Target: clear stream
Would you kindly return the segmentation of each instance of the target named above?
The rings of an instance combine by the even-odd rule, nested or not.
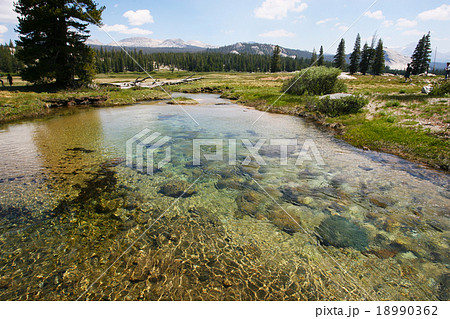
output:
[[[359,150],[340,141],[303,119],[287,115],[266,114],[254,125],[261,112],[235,105],[214,95],[186,95],[199,101],[198,105],[182,106],[200,125],[196,124],[179,106],[158,102],[115,108],[88,109],[69,115],[0,127],[0,300],[446,300],[450,299],[449,242],[450,180],[448,174],[434,171],[389,155]],[[144,174],[126,165],[126,141],[146,128],[170,137],[171,161],[152,175]],[[193,165],[192,139],[215,139],[224,142],[224,161],[208,161],[203,157],[201,165]],[[241,164],[250,153],[241,143],[242,138],[255,144],[262,139],[267,140],[259,152],[266,165],[253,161],[245,165]],[[313,154],[300,165],[296,165],[302,145],[307,139],[314,142],[325,164],[320,166]],[[280,165],[280,147],[269,146],[270,139],[296,139],[299,145],[288,147],[288,165]],[[229,165],[227,148],[230,139],[237,142],[237,163]],[[202,147],[204,154],[214,154],[215,147]],[[166,151],[162,147],[155,155],[164,157]]]

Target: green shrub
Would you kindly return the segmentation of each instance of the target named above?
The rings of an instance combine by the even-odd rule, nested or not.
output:
[[[392,100],[385,103],[386,108],[387,107],[397,107],[401,106],[400,102],[398,101],[394,101]]]
[[[287,91],[287,93],[298,95],[322,95],[342,92],[346,92],[347,88],[343,82],[337,78],[341,74],[342,70],[335,68],[329,68],[322,66],[318,67],[311,67],[301,71],[300,73],[284,83],[283,87],[283,91]]]
[[[434,86],[434,88],[430,94],[428,95],[433,96],[444,96],[448,94],[450,94],[450,81],[446,80],[448,81],[442,81],[438,83]]]
[[[368,100],[362,97],[358,96],[350,96],[337,99],[331,99],[327,97],[323,99],[317,100],[314,106],[311,103],[307,106],[310,111],[314,111],[326,115],[330,117],[335,117],[343,115],[358,113],[362,108],[368,104]]]
[[[391,123],[395,123],[396,121],[396,117],[394,116],[390,116],[386,118],[386,122]]]

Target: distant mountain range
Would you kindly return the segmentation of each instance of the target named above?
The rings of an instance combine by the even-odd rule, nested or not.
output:
[[[407,64],[411,62],[411,58],[398,52],[388,48],[385,48],[385,64],[390,68],[394,70],[403,70],[407,68]]]
[[[450,52],[443,52],[438,49],[440,48],[433,47],[432,50],[433,50],[431,58],[432,58],[432,65],[434,62],[436,58],[437,63],[439,63],[450,62]],[[403,47],[392,48],[394,49],[402,54],[407,56],[411,56],[413,53],[416,47],[417,43],[411,43]],[[437,55],[436,53],[437,50]]]
[[[241,54],[249,54],[268,55],[272,55],[275,45],[269,44],[254,43],[250,42],[251,43],[238,43],[222,47],[212,50],[214,52],[226,53]],[[303,58],[311,58],[312,53],[308,51],[299,50],[280,47],[281,52],[281,56],[285,57],[289,57],[296,58],[294,57]],[[325,55],[325,59],[329,60],[334,57],[330,55]]]
[[[186,42],[181,39],[172,39],[162,40],[154,39],[143,37],[133,37],[124,39],[117,42],[112,42],[106,45],[97,40],[93,40],[89,39],[86,44],[92,45],[115,46],[143,48],[158,48],[183,49],[198,48],[205,49],[216,48],[215,46],[209,45],[199,41],[190,41]]]
[[[118,47],[135,48],[140,49],[147,53],[168,52],[201,52],[205,51],[214,52],[238,54],[249,54],[272,55],[275,45],[250,42],[246,43],[238,43],[231,45],[220,47],[213,46],[199,41],[190,41],[186,42],[181,39],[173,39],[161,40],[142,37],[132,37],[108,44],[104,44],[99,41],[90,39],[86,43],[96,48],[100,46],[111,48]],[[394,49],[385,48],[385,55],[386,65],[395,70],[404,70],[410,61],[410,54],[403,54]],[[284,48],[280,47],[282,56],[296,58],[311,58],[312,52],[308,51]],[[445,63],[436,63],[436,69],[441,69],[445,68]],[[333,55],[329,54],[325,54],[325,60],[332,61]],[[405,53],[409,52],[412,48],[406,47],[400,51]],[[433,62],[430,67],[433,68]]]

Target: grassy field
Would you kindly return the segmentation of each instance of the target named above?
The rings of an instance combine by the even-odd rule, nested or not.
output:
[[[362,95],[371,101],[362,113],[331,118],[307,112],[304,106],[311,101],[311,97],[297,96],[286,94],[282,95],[281,88],[284,81],[290,78],[293,74],[275,74],[215,73],[195,74],[204,77],[201,81],[177,86],[165,87],[165,90],[192,93],[218,93],[241,104],[253,107],[263,111],[282,113],[310,117],[320,124],[330,128],[339,137],[356,146],[396,154],[408,159],[425,163],[433,167],[449,170],[450,164],[450,98],[446,96],[439,98],[431,98],[420,93],[422,87],[436,80],[435,78],[413,77],[411,83],[405,83],[403,77],[392,76],[386,77],[358,76],[353,80],[345,80],[349,93]],[[33,87],[15,78],[15,86],[11,88],[2,88],[0,92],[0,124],[26,119],[48,116],[56,112],[47,107],[49,99],[63,99],[71,97],[104,96],[108,98],[102,106],[126,105],[139,101],[169,98],[167,94],[160,89],[139,89],[122,90],[105,88],[70,91],[53,91],[46,87]],[[96,78],[97,83],[132,81],[145,75],[138,73],[100,75]],[[151,75],[160,80],[182,78],[193,75],[187,72],[158,72]],[[58,112],[70,112],[75,107],[70,107]]]

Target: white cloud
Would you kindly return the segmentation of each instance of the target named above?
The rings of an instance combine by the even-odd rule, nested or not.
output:
[[[444,4],[439,7],[435,9],[423,12],[418,15],[418,18],[422,20],[434,20],[445,21],[450,20],[450,5]]]
[[[302,15],[299,16],[292,21],[293,24],[299,24],[303,22],[306,18],[306,16]]]
[[[282,19],[286,17],[290,11],[297,12],[301,12],[308,8],[307,4],[302,2],[302,0],[265,0],[260,7],[256,8],[254,12],[256,17],[258,18],[274,20],[277,19]]]
[[[344,32],[348,31],[349,29],[349,27],[344,25],[340,25],[339,27],[338,25],[338,29]]]
[[[382,27],[388,28],[393,26],[394,24],[395,23],[391,20],[386,20],[382,22]]]
[[[275,30],[266,32],[259,35],[261,37],[281,38],[284,37],[293,37],[297,36],[293,33],[291,32],[289,32],[283,29],[278,29],[280,30]]]
[[[17,15],[13,10],[13,1],[15,0],[0,0],[0,9],[1,7],[0,16],[0,22],[7,23],[16,23],[17,21]]]
[[[320,20],[316,22],[317,25],[324,24],[328,22],[338,20],[338,18],[327,18],[329,19]]]
[[[415,29],[414,29],[412,30],[408,30],[403,32],[402,35],[413,36],[421,36],[427,33],[425,32],[420,31]]]
[[[397,22],[396,26],[400,28],[411,28],[416,26],[417,25],[417,21],[413,20],[409,20],[404,18],[401,18],[397,20]]]
[[[105,31],[110,32],[117,32],[122,34],[133,35],[148,35],[153,34],[153,32],[149,30],[138,28],[130,28],[127,26],[120,24],[117,24],[113,25],[105,25],[101,28]]]
[[[143,9],[145,10],[141,10],[133,11],[131,10],[124,13],[123,16],[128,19],[130,25],[135,26],[140,26],[149,23],[154,23],[154,20],[149,10]]]
[[[363,14],[367,17],[374,19],[381,20],[385,19],[381,10],[378,10],[373,12],[369,11],[368,11]]]
[[[332,30],[336,30],[334,28],[338,28],[336,29],[340,30],[344,32],[347,32],[349,29],[349,27],[345,25],[343,25],[343,24],[339,22],[335,24],[334,27]]]

